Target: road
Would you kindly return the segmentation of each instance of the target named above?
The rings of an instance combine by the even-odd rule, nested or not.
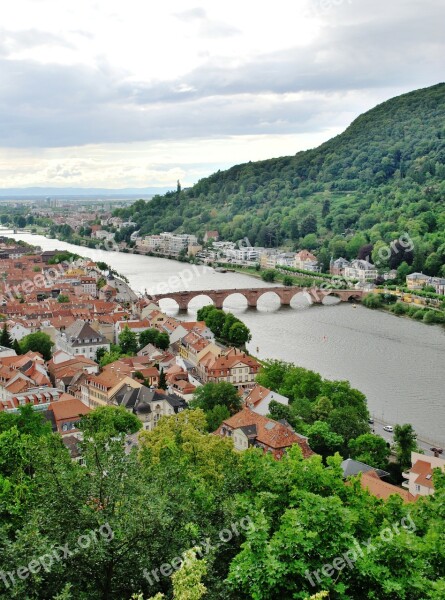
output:
[[[374,417],[374,424],[370,424],[371,430],[376,434],[382,437],[391,444],[394,442],[394,434],[389,432],[384,431],[383,427],[388,424],[381,420]],[[433,454],[430,449],[435,445],[431,442],[422,439],[418,439],[418,446],[424,451],[425,455],[432,456]],[[395,426],[391,424],[393,427]]]

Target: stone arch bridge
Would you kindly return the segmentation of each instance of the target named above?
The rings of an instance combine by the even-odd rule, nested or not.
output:
[[[337,297],[343,302],[347,302],[352,300],[359,301],[365,293],[361,290],[344,290],[313,288],[308,288],[295,286],[289,287],[277,286],[271,287],[236,289],[214,290],[183,291],[160,294],[150,296],[150,299],[157,303],[163,299],[170,299],[175,300],[178,305],[180,310],[187,310],[190,301],[196,297],[201,296],[206,296],[210,298],[216,308],[222,309],[224,301],[229,297],[235,294],[240,294],[246,298],[249,307],[257,307],[258,300],[266,293],[274,293],[280,300],[281,306],[286,306],[290,305],[292,298],[299,293],[303,293],[311,302],[320,304],[326,296],[332,296]]]

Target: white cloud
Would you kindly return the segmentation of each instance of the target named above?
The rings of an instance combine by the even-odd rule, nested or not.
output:
[[[209,0],[203,6],[187,0],[170,0],[166,5],[138,0],[35,0],[17,0],[4,11],[0,33],[0,111],[1,187],[67,182],[71,185],[126,186],[174,183],[180,174],[187,184],[220,167],[240,161],[292,153],[326,139],[330,131],[339,131],[362,111],[395,94],[435,83],[442,78],[445,50],[442,27],[445,10],[442,0],[392,0],[277,0],[273,3],[249,3]]]

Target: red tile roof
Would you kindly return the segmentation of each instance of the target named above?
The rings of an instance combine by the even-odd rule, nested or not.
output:
[[[378,475],[374,470],[372,470],[362,474],[361,479],[361,485],[363,489],[367,489],[369,493],[378,498],[386,500],[393,495],[397,495],[401,497],[404,502],[414,502],[418,498],[412,495],[408,491],[386,482],[382,481]]]
[[[238,413],[223,422],[219,429],[214,433],[222,435],[222,427],[225,426],[232,430],[251,425],[255,425],[257,430],[256,441],[269,447],[276,450],[288,448],[294,444],[299,445],[303,453],[304,459],[314,454],[308,443],[306,438],[297,434],[283,424],[256,413],[245,407]]]

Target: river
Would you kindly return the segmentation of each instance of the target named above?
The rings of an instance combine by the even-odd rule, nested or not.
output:
[[[437,444],[445,445],[445,327],[429,326],[407,319],[349,304],[316,305],[310,306],[298,298],[291,307],[282,307],[274,294],[261,297],[257,310],[247,308],[245,298],[234,295],[227,299],[224,306],[241,317],[253,334],[248,350],[262,358],[282,359],[319,372],[326,378],[347,380],[367,396],[370,413],[377,419],[390,423],[412,423],[419,435]],[[161,293],[165,291],[220,289],[231,289],[247,287],[269,287],[266,283],[243,274],[231,273],[217,273],[211,269],[159,258],[88,249],[36,235],[9,233],[10,237],[40,246],[45,250],[64,249],[108,263],[114,269],[127,277],[133,289],[138,292]],[[197,308],[209,302],[203,297],[192,300],[188,313],[179,315],[182,319],[194,319]],[[168,313],[177,314],[176,306],[166,299],[161,305]]]

